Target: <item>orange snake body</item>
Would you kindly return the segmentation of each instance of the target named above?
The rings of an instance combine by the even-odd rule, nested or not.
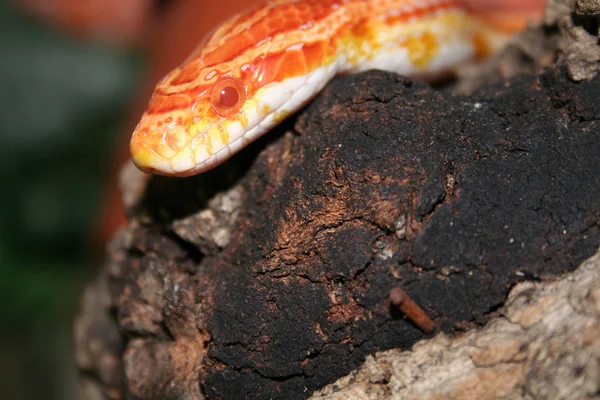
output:
[[[273,0],[249,11],[233,17],[224,23],[201,44],[182,66],[169,73],[157,86],[147,109],[133,134],[130,145],[133,161],[142,171],[175,176],[188,176],[211,169],[224,161],[312,99],[334,75],[377,68],[407,75],[427,76],[450,69],[462,61],[485,55],[501,44],[507,36],[468,12],[455,0]]]

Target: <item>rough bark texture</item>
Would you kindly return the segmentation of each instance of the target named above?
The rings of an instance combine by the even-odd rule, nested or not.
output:
[[[315,400],[360,399],[480,399],[591,399],[600,397],[600,252],[573,272],[556,281],[547,283],[526,282],[518,284],[511,292],[506,303],[496,318],[483,329],[471,331],[456,338],[441,334],[430,340],[419,343],[410,351],[391,350],[367,357],[367,361],[357,370],[311,397]]]
[[[434,320],[443,333],[434,346],[496,317],[510,289],[520,281],[536,281],[570,271],[595,252],[600,242],[600,101],[600,77],[574,84],[564,68],[554,67],[539,75],[526,75],[485,87],[468,97],[455,96],[393,74],[374,71],[335,80],[301,113],[214,171],[189,179],[148,178],[129,170],[124,175],[124,200],[131,216],[130,226],[113,241],[98,280],[88,287],[76,326],[78,364],[81,370],[81,398],[181,399],[196,398],[269,398],[302,399],[361,365],[367,356],[389,349],[409,349],[425,335],[387,301],[391,288],[401,286]]]

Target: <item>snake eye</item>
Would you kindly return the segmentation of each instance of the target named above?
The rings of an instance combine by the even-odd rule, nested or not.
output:
[[[213,109],[216,113],[222,116],[228,116],[240,110],[246,99],[245,89],[241,81],[235,78],[229,77],[220,79],[216,82],[212,89],[210,102]]]

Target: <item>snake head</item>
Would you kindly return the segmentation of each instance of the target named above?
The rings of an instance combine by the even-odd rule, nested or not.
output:
[[[279,0],[271,1],[227,20],[205,39],[184,63],[165,77],[157,86],[148,106],[132,136],[130,150],[134,162],[142,171],[173,176],[189,176],[206,171],[218,165],[307,103],[337,71],[335,47],[331,36],[336,26],[323,32],[315,21],[325,18],[339,8],[334,2],[325,5]],[[305,37],[313,31],[318,34],[314,42],[305,43]],[[345,25],[346,19],[342,18],[337,22]]]
[[[248,117],[252,114],[246,101],[247,89],[241,79],[229,73],[221,74],[214,70],[201,76],[205,82],[198,84],[198,75],[194,76],[194,82],[186,82],[186,78],[191,72],[178,68],[166,76],[158,85],[147,108],[133,134],[130,144],[130,149],[133,161],[138,168],[144,172],[175,176],[190,176],[210,169],[222,162],[244,145],[243,136],[251,122]]]
[[[175,70],[165,77],[158,85],[147,108],[133,134],[129,145],[133,161],[138,168],[144,172],[173,176],[191,176],[211,169],[217,166],[301,107],[322,88],[335,72],[335,65],[316,69],[310,74],[282,79],[275,79],[277,68],[273,68],[263,56],[254,64],[244,64],[236,69],[229,66],[222,72],[205,66],[194,69],[194,63]]]

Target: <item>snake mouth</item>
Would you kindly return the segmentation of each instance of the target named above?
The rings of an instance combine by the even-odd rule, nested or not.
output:
[[[130,144],[130,152],[132,160],[136,167],[143,173],[152,174],[170,172],[172,168],[170,161],[163,157],[149,145],[142,140],[136,140],[137,136],[135,133]]]
[[[146,174],[151,174],[174,177],[187,177],[197,174],[199,170],[204,170],[211,169],[203,163],[197,164],[192,161],[191,154],[187,149],[185,149],[170,159],[162,156],[148,144],[143,142],[132,142],[130,145],[130,152],[133,163],[140,171]]]

